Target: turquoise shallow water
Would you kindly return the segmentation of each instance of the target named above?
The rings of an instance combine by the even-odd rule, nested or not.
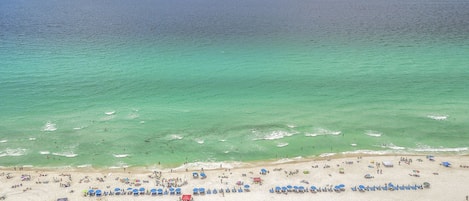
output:
[[[202,0],[176,3],[168,1],[143,1],[133,5],[123,1],[82,1],[72,2],[46,1],[42,3],[23,1],[5,1],[0,6],[0,95],[0,165],[67,166],[91,165],[97,167],[165,165],[174,166],[184,162],[247,161],[314,156],[332,153],[436,153],[467,154],[469,144],[468,125],[469,83],[469,19],[469,4],[462,1],[437,2],[420,0],[410,1],[264,1],[260,0],[235,2]]]

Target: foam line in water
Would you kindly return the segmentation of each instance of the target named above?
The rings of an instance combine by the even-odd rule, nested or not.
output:
[[[382,135],[382,133],[378,131],[368,130],[364,132],[366,133],[365,134],[372,137],[381,137]]]
[[[12,157],[16,157],[26,155],[26,151],[28,150],[21,148],[16,148],[14,149],[8,148],[3,151],[0,151],[0,157],[10,156]]]
[[[284,142],[282,143],[278,143],[276,146],[280,148],[283,147],[285,147],[289,145],[289,143]]]
[[[72,152],[68,152],[60,153],[55,152],[53,153],[52,154],[52,155],[65,157],[68,158],[73,158],[75,157],[79,155]]]
[[[114,154],[112,155],[116,158],[125,158],[129,156],[129,154]]]
[[[436,115],[432,114],[434,115],[427,115],[428,118],[439,121],[448,120],[446,119],[450,116],[448,115]]]

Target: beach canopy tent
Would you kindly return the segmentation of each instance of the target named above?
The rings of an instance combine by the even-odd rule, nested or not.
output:
[[[68,201],[68,198],[58,198],[57,201]]]
[[[182,195],[181,200],[184,201],[190,201],[191,199],[191,195],[190,195],[184,194],[186,195]]]
[[[383,161],[382,164],[386,167],[393,167],[393,163],[390,161]]]
[[[448,162],[443,162],[440,164],[446,167],[449,167],[451,164]]]
[[[203,172],[201,173],[200,174],[201,178],[203,179],[207,177],[205,173]]]
[[[262,181],[260,177],[254,177],[253,180],[254,183],[260,183]]]

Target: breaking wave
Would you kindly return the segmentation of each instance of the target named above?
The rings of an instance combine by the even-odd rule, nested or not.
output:
[[[53,132],[53,131],[57,130],[56,124],[53,123],[49,121],[43,126],[42,131],[49,132]]]
[[[427,117],[431,119],[440,121],[447,120],[447,118],[450,116],[446,115],[427,115]]]

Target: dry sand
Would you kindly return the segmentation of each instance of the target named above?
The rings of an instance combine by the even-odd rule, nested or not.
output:
[[[73,169],[69,168],[45,169],[21,168],[0,168],[0,196],[6,200],[15,200],[54,201],[61,197],[70,200],[120,200],[124,201],[137,200],[159,200],[178,201],[181,196],[168,194],[156,196],[148,195],[147,191],[153,188],[168,190],[168,183],[180,186],[183,194],[193,194],[193,188],[218,189],[243,189],[245,184],[249,185],[250,192],[223,193],[199,195],[192,196],[195,201],[236,200],[276,200],[280,201],[291,200],[413,200],[439,200],[443,201],[466,200],[469,193],[469,156],[435,156],[434,161],[429,160],[426,156],[415,155],[367,156],[347,156],[331,158],[312,158],[287,161],[264,162],[245,164],[224,164],[220,163],[202,164],[188,164],[179,168],[169,169],[134,168],[99,170],[88,168]],[[303,186],[309,189],[311,185],[322,188],[334,186],[340,184],[345,184],[345,190],[338,192],[302,192],[272,193],[268,191],[277,186]],[[391,182],[395,185],[413,185],[421,186],[425,182],[430,183],[430,187],[421,189],[413,190],[384,191],[380,190],[360,192],[350,189],[361,184],[365,186],[383,186]],[[146,189],[144,195],[121,195],[85,196],[84,192],[90,189],[100,189],[105,193],[113,192],[116,187],[123,189],[142,187]],[[200,178],[193,178],[193,172],[201,173],[202,171],[208,176],[204,179]],[[393,167],[384,167],[382,161],[388,161],[393,163]],[[451,162],[451,167],[444,167],[441,162]],[[253,183],[256,177],[261,179],[263,183]],[[365,174],[370,174],[373,178],[364,178]],[[267,170],[267,174],[261,174],[261,169]],[[341,168],[344,172],[340,173]]]

